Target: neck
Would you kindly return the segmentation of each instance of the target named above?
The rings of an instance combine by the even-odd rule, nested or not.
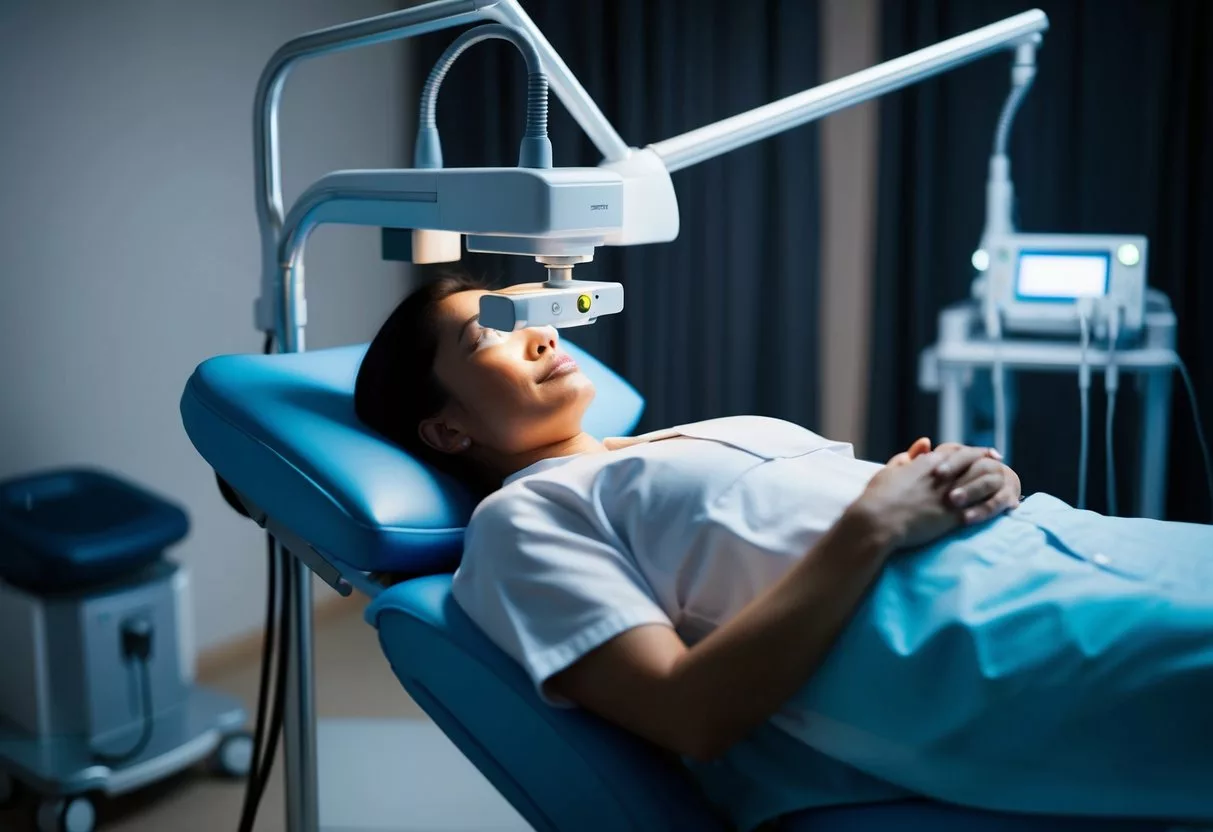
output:
[[[515,454],[503,456],[494,467],[502,472],[502,479],[541,460],[590,453],[599,453],[607,450],[602,443],[587,433],[582,432],[550,444]]]

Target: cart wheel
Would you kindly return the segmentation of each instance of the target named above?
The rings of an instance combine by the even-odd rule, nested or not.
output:
[[[50,798],[41,802],[37,810],[37,832],[94,832],[95,814],[91,801],[86,797]]]
[[[211,767],[214,772],[224,777],[239,778],[247,777],[252,767],[254,746],[252,735],[248,732],[238,732],[224,737],[221,741],[212,758]]]
[[[17,784],[13,777],[5,772],[0,771],[0,809],[5,808],[13,802],[17,793]]]

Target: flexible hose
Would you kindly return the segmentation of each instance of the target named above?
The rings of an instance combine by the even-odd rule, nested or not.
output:
[[[531,138],[547,136],[548,104],[548,78],[541,72],[528,72],[526,124],[524,136]]]
[[[1005,102],[997,125],[994,149],[994,156],[1006,156],[1010,130],[1014,119],[1034,80],[1034,74],[1024,82],[1015,86]]]
[[[441,152],[436,123],[436,108],[438,93],[444,79],[457,59],[470,47],[484,40],[501,39],[514,44],[523,55],[526,62],[528,75],[525,131],[520,152],[519,165],[525,167],[551,167],[551,147],[547,135],[548,111],[548,80],[543,71],[539,53],[527,36],[518,30],[502,24],[485,24],[464,32],[446,49],[436,62],[425,82],[421,93],[415,164],[419,168],[438,168],[442,166]]]

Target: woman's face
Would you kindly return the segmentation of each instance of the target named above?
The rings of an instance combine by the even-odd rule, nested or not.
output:
[[[480,327],[478,321],[479,299],[484,291],[462,291],[441,301],[437,310],[438,345],[434,370],[451,399],[439,415],[422,426],[422,436],[432,445],[448,452],[460,452],[471,446],[508,455],[529,451],[576,436],[581,430],[581,420],[595,393],[591,382],[563,350],[556,328],[534,327],[507,333]]]

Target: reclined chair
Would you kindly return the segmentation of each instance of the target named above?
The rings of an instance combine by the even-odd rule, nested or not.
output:
[[[296,354],[218,356],[201,364],[189,381],[180,404],[185,429],[199,453],[232,488],[249,514],[296,557],[345,594],[355,588],[374,599],[364,614],[404,689],[530,826],[543,832],[686,830],[728,830],[728,825],[672,756],[586,712],[551,708],[539,700],[523,670],[484,636],[451,599],[451,575],[459,561],[463,528],[474,504],[461,488],[363,427],[353,413],[353,386],[365,345]],[[1022,832],[1163,829],[1155,824],[1010,815],[972,810],[923,800],[805,811],[779,821],[776,828],[806,832],[960,832]],[[599,391],[584,424],[593,435],[627,435],[634,430],[645,404],[638,393],[610,369],[565,340],[568,348]],[[385,589],[367,576],[373,572],[405,573],[417,576]]]

